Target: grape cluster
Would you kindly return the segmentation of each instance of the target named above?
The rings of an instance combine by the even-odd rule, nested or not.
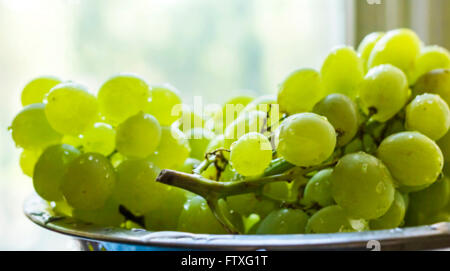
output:
[[[17,146],[23,149],[19,164],[25,174],[32,177],[35,190],[59,214],[102,226],[142,227],[152,231],[167,230],[219,234],[228,233],[257,234],[329,233],[385,229],[450,221],[450,131],[450,53],[440,46],[425,46],[412,30],[398,29],[384,33],[378,32],[367,35],[357,50],[347,46],[335,47],[326,58],[320,70],[299,69],[290,74],[279,86],[277,95],[254,98],[246,96],[235,97],[220,107],[204,114],[183,105],[177,90],[169,85],[152,86],[134,74],[120,74],[108,79],[94,96],[85,86],[51,77],[40,77],[27,84],[22,93],[23,110],[16,116],[11,125],[12,136]]]

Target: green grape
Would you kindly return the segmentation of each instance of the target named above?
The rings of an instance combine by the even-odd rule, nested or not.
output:
[[[352,225],[344,210],[340,207],[336,205],[332,205],[324,208],[312,215],[307,224],[306,229],[306,233],[327,233],[350,232],[354,232],[355,230]]]
[[[77,148],[82,146],[83,144],[83,139],[81,135],[77,136],[68,135],[64,135],[62,138],[61,143],[64,144],[70,145]]]
[[[372,120],[384,122],[390,119],[401,110],[408,100],[409,94],[407,79],[403,72],[399,69],[391,65],[380,65],[370,70],[366,75],[361,86],[360,93],[360,100],[361,106],[365,113],[370,115]]]
[[[263,195],[271,199],[280,201],[289,202],[294,202],[296,198],[293,196],[292,187],[291,183],[287,182],[274,182],[276,183],[271,183],[264,185],[262,193],[263,193]]]
[[[201,171],[201,176],[207,179],[212,180],[218,181],[219,177],[220,177],[219,174],[218,170],[215,165],[216,164],[212,163],[202,172]]]
[[[191,152],[190,157],[200,160],[203,160],[205,157],[206,151],[209,144],[214,137],[216,135],[210,131],[206,129],[199,128],[195,128],[190,130],[187,134],[188,139]]]
[[[237,140],[231,147],[230,161],[234,169],[240,174],[244,176],[254,176],[262,174],[267,167],[270,163],[272,159],[272,148],[269,140],[263,135],[255,132],[254,132],[246,134]]]
[[[242,178],[230,164],[228,163],[225,167],[225,168],[221,173],[219,179],[219,181],[229,182],[230,181],[235,181],[241,178]]]
[[[269,113],[271,110],[271,106],[277,104],[277,100],[274,96],[270,95],[264,95],[266,96],[261,96],[252,100],[252,101],[247,104],[245,108],[240,112],[243,113],[247,113],[253,111],[261,111],[265,113]]]
[[[194,169],[201,163],[199,160],[192,158],[187,158],[184,162],[184,163],[178,170],[185,173],[192,174]]]
[[[24,174],[30,177],[33,177],[34,169],[35,165],[37,162],[42,152],[43,151],[37,150],[32,150],[24,149],[21,154],[20,157],[20,166]]]
[[[358,152],[363,151],[363,143],[361,139],[362,138],[355,138],[354,140],[347,144],[344,148],[344,154],[348,154]]]
[[[445,174],[450,175],[450,132],[448,132],[445,136],[440,139],[437,143],[443,154],[444,160],[444,166],[443,170]]]
[[[414,66],[416,59],[420,52],[421,42],[420,40],[414,32],[408,29],[396,29],[388,32],[377,42],[372,51],[368,63],[368,67],[371,68],[383,64],[390,64],[395,66],[402,70],[406,74],[408,74]]]
[[[309,217],[302,210],[288,209],[285,208],[271,212],[268,216],[263,219],[256,230],[256,234],[300,234],[305,232],[306,225]]]
[[[150,94],[150,98],[149,103],[147,107],[146,112],[154,116],[158,120],[161,125],[165,126],[169,126],[178,119],[180,118],[182,113],[181,110],[177,112],[177,106],[182,104],[182,100],[179,96],[178,91],[173,87],[169,85],[165,85],[163,86],[155,86],[151,87]]]
[[[288,114],[293,114],[311,111],[313,107],[324,95],[324,89],[320,74],[316,70],[310,69],[300,69],[290,74],[279,87],[277,101],[280,107],[280,110]]]
[[[39,103],[43,103],[45,97],[48,92],[54,87],[62,82],[59,78],[52,76],[42,76],[37,78],[36,78],[29,82],[27,84],[22,91],[21,97],[22,105],[25,106],[32,104]]]
[[[160,207],[160,206],[166,202],[166,195],[170,189],[169,186],[156,182],[156,179],[160,170],[152,163],[147,160],[142,159],[140,160],[127,160],[121,163],[117,170],[117,180],[114,192],[114,198],[132,212],[136,214],[145,214]]]
[[[182,115],[180,119],[179,118],[179,123],[178,128],[185,133],[189,131],[190,129],[195,128],[202,128],[204,127],[206,122],[204,118],[189,109],[184,108],[182,112]]]
[[[182,166],[184,162],[189,156],[190,152],[190,148],[188,140],[185,134],[182,133],[178,128],[171,126],[172,127],[163,126],[161,130],[161,139],[159,145],[156,150],[155,154],[149,157],[150,161],[151,161],[158,167],[162,169],[177,169]]]
[[[100,154],[94,153],[84,153],[69,163],[62,179],[61,189],[64,196],[67,201],[73,208],[81,210],[96,210],[102,208],[107,200],[112,194],[116,181],[116,175],[113,168],[108,159]]]
[[[405,215],[406,211],[406,207],[404,199],[402,195],[397,191],[396,191],[394,196],[394,200],[391,206],[387,212],[382,216],[374,220],[369,221],[370,229],[374,230],[389,229],[395,228],[401,226],[404,220]]]
[[[267,199],[259,197],[251,192],[247,194],[243,194],[231,196],[227,197],[226,200],[230,208],[236,212],[244,216],[248,216],[252,214],[256,214],[262,219],[266,217],[267,215],[278,207],[274,201]]]
[[[119,205],[114,199],[110,198],[105,202],[103,207],[99,209],[95,210],[83,210],[73,209],[73,217],[82,221],[95,224],[95,225],[108,227],[111,226],[119,226],[126,220],[119,211]]]
[[[398,133],[403,132],[406,130],[403,120],[399,119],[396,119],[391,122],[388,123],[385,130],[383,134],[384,137],[387,137],[394,134]]]
[[[45,112],[49,123],[55,130],[61,133],[76,136],[82,133],[98,119],[98,105],[96,97],[89,93],[85,87],[74,83],[63,83],[65,84],[60,84],[51,90],[46,99],[47,103],[45,108]]]
[[[352,140],[356,134],[359,128],[359,113],[358,109],[356,105],[351,99],[346,96],[342,94],[330,94],[323,99],[314,106],[313,111],[315,113],[326,117],[336,130],[337,138],[337,146],[344,146]]]
[[[113,167],[116,168],[124,161],[128,159],[125,156],[118,152],[116,152],[110,156],[110,161]]]
[[[423,75],[433,70],[438,69],[450,69],[450,55],[449,51],[444,48],[437,46],[428,46],[423,48],[420,54],[417,58],[415,64],[411,77],[411,82],[414,84],[417,80],[419,78]]]
[[[203,198],[199,196],[194,197],[189,199],[185,204],[181,213],[179,217],[178,226],[179,231],[194,233],[215,234],[224,234],[227,232],[225,230],[215,217],[206,202]]]
[[[149,87],[143,79],[133,74],[119,74],[108,79],[101,87],[98,93],[99,108],[102,115],[105,116],[106,120],[114,125],[121,123],[131,116],[137,114],[137,113],[146,109],[150,95]]]
[[[341,93],[346,95],[351,98],[355,98],[358,93],[358,88],[364,76],[364,69],[363,62],[361,59],[352,47],[341,46],[332,50],[325,60],[321,69],[321,74],[325,88],[327,93]]]
[[[331,156],[336,145],[336,134],[333,126],[328,122],[326,118],[313,113],[301,113],[290,116],[281,123],[278,137],[279,139],[277,151],[280,155],[284,157],[286,161],[298,166],[311,166],[320,164]]]
[[[115,149],[116,143],[116,132],[114,128],[110,125],[105,123],[95,123],[92,127],[88,128],[83,134],[83,138],[82,138],[84,150],[86,152],[94,152],[99,153],[106,156],[110,155]]]
[[[213,118],[216,123],[216,127],[218,132],[222,133],[226,127],[230,125],[239,115],[242,111],[254,98],[249,96],[238,96],[229,100],[223,105],[222,109],[217,111]]]
[[[410,200],[410,208],[417,212],[422,212],[426,214],[430,214],[435,213],[443,209],[447,204],[449,200],[450,194],[450,179],[447,177],[442,177],[437,181],[427,188],[423,190],[409,194]]]
[[[385,34],[386,33],[380,32],[374,32],[370,34],[364,37],[364,38],[361,42],[357,50],[359,54],[361,59],[362,59],[365,70],[367,73],[368,67],[367,69],[367,64],[372,51],[375,45]]]
[[[42,154],[35,165],[33,177],[33,185],[36,192],[44,199],[50,201],[59,201],[63,199],[63,195],[61,190],[61,186],[64,179],[64,175],[67,169],[69,164],[81,154],[79,150],[69,145],[62,144],[60,145],[54,145],[47,148]]]
[[[449,104],[450,104],[450,69],[437,69],[439,70],[434,70],[427,73],[418,79],[416,83],[413,88],[413,95],[415,96],[420,94],[427,93],[437,94]]]
[[[152,154],[157,148],[161,140],[161,127],[156,118],[151,115],[141,112],[136,115],[131,116],[117,127],[116,142],[116,146],[119,152],[128,157],[137,158],[145,158]]]
[[[403,132],[386,137],[378,148],[377,155],[389,169],[396,181],[402,186],[421,186],[431,184],[436,181],[443,168],[443,155],[436,143],[427,137],[417,132]]]
[[[12,133],[12,137],[17,146],[27,149],[44,149],[48,146],[59,143],[62,136],[51,127],[47,120],[45,113],[45,104],[33,104],[25,107],[14,119],[11,126]]]
[[[60,200],[62,201],[51,202],[50,204],[52,207],[54,212],[58,215],[60,215],[68,217],[72,217],[74,209],[64,200]]]
[[[415,97],[413,101],[406,107],[406,127],[408,130],[417,131],[429,137],[430,139],[437,140],[444,136],[450,128],[450,110],[447,104],[439,95],[433,94],[423,94]]]
[[[360,152],[359,153],[349,154],[340,159],[333,171],[331,178],[331,186],[333,198],[338,205],[342,207],[349,216],[353,218],[372,219],[379,218],[387,212],[393,202],[395,190],[393,180],[386,166],[378,159],[366,153]]]
[[[329,168],[320,171],[313,176],[308,182],[305,188],[303,197],[302,202],[308,205],[318,204],[323,207],[326,207],[335,204],[332,194],[331,185],[331,176],[333,172],[333,168]]]
[[[242,135],[252,132],[262,132],[265,130],[267,122],[267,113],[260,111],[245,111],[240,114],[238,118],[229,125],[226,129],[224,133],[224,149],[230,149],[232,143],[239,139]]]
[[[206,151],[207,153],[212,152],[218,149],[224,148],[225,146],[225,139],[224,135],[218,135],[213,138],[212,139],[209,143],[206,149]]]

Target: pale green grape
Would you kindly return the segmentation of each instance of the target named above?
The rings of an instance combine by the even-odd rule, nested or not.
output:
[[[359,113],[358,109],[356,105],[351,99],[346,96],[342,94],[330,94],[323,99],[314,106],[313,111],[315,113],[326,117],[336,130],[337,138],[337,146],[344,146],[352,140],[356,134],[359,128]]]
[[[408,130],[417,131],[425,135],[434,140],[438,140],[446,134],[450,126],[450,110],[447,104],[439,95],[433,94],[423,94],[415,97],[413,101],[406,107],[406,127]]]
[[[421,46],[421,41],[413,31],[408,29],[396,29],[388,32],[377,42],[372,51],[368,63],[368,67],[371,68],[383,64],[391,64],[402,70],[405,74],[409,74],[413,68],[417,57],[419,55]]]
[[[342,93],[354,99],[357,95],[359,86],[364,76],[364,69],[363,62],[352,47],[341,46],[343,47],[338,47],[332,50],[325,60],[321,69],[321,74],[325,88],[327,93]]]
[[[156,150],[155,154],[151,155],[149,158],[156,166],[162,169],[177,169],[182,166],[184,162],[189,156],[191,150],[189,144],[187,137],[177,128],[172,126],[172,127],[163,126],[161,130],[161,139],[159,145]]]
[[[46,94],[54,87],[62,82],[59,78],[52,76],[43,76],[36,78],[29,82],[27,84],[22,91],[21,97],[22,105],[25,106],[32,104],[39,103],[43,102]]]
[[[63,195],[61,189],[61,184],[62,184],[64,175],[70,163],[80,155],[80,151],[77,149],[69,145],[61,144],[63,145],[54,145],[47,148],[42,154],[35,165],[33,177],[33,185],[36,192],[44,199],[50,201],[59,201],[63,199]]]
[[[295,200],[295,196],[293,195],[292,188],[292,184],[288,182],[274,182],[276,183],[271,183],[264,185],[263,190],[263,195],[271,199],[287,202],[294,202]]]
[[[300,69],[290,74],[279,87],[277,101],[280,107],[281,112],[284,112],[288,114],[293,114],[311,111],[314,105],[323,97],[325,92],[324,89],[320,74],[316,71],[312,69]]]
[[[206,149],[206,152],[211,152],[225,147],[225,139],[224,135],[217,135],[210,141]]]
[[[349,143],[344,147],[344,154],[348,154],[358,152],[363,151],[364,145],[363,147],[363,143],[361,139],[362,138],[357,137]]]
[[[364,38],[361,42],[357,50],[359,54],[361,59],[362,59],[365,70],[367,73],[368,67],[367,69],[367,64],[372,51],[375,45],[385,34],[386,33],[380,32],[373,32],[364,37]]]
[[[27,149],[44,149],[48,146],[59,143],[62,136],[51,127],[47,120],[45,113],[45,104],[33,104],[27,106],[18,113],[14,119],[11,126],[12,133],[12,137],[17,146]]]
[[[413,96],[421,94],[426,93],[438,94],[443,99],[450,105],[450,69],[438,69],[429,72],[419,78],[413,88]]]
[[[127,157],[118,152],[116,152],[110,156],[110,161],[114,168],[117,168],[123,161],[127,160]]]
[[[180,119],[179,118],[179,123],[178,128],[185,133],[189,131],[190,129],[195,128],[202,128],[204,127],[206,122],[204,118],[200,115],[199,115],[187,108],[183,108],[182,115]]]
[[[20,166],[24,174],[30,177],[34,176],[33,175],[35,165],[39,158],[42,152],[41,150],[30,150],[24,149],[21,154],[20,157]]]
[[[81,135],[77,136],[68,135],[64,135],[62,138],[61,143],[64,144],[70,145],[74,147],[81,147],[83,144],[83,139]]]
[[[410,204],[409,208],[413,209],[416,212],[422,212],[426,214],[430,215],[439,211],[443,209],[447,204],[449,200],[450,194],[450,179],[447,177],[442,177],[437,181],[427,188],[423,190],[409,194],[410,200]]]
[[[445,174],[450,175],[450,132],[448,132],[445,136],[440,139],[437,143],[443,154],[444,160],[444,169]]]
[[[385,165],[378,159],[366,153],[360,152],[359,153],[349,154],[340,159],[333,171],[331,178],[332,195],[336,203],[343,208],[348,215],[353,218],[372,219],[380,217],[386,213],[393,202],[395,189],[392,177]]]
[[[226,101],[221,110],[217,111],[213,118],[215,122],[215,126],[219,131],[219,133],[223,133],[226,127],[230,125],[239,115],[244,108],[255,98],[249,96],[238,96]]]
[[[361,86],[360,93],[360,103],[365,113],[370,115],[372,119],[380,122],[384,122],[390,119],[401,110],[408,100],[409,94],[408,83],[405,74],[399,69],[391,65],[380,65],[370,70],[366,75]]]
[[[277,100],[274,96],[270,95],[264,95],[266,96],[261,96],[252,100],[253,101],[249,102],[241,112],[242,113],[246,113],[253,111],[261,111],[265,113],[269,113],[271,110],[271,106],[277,104]]]
[[[76,209],[83,210],[96,210],[102,208],[107,200],[112,194],[116,181],[116,175],[113,168],[108,159],[102,155],[95,153],[84,153],[69,163],[62,179],[61,189],[64,196],[68,203]]]
[[[277,148],[277,152],[289,162],[298,166],[309,166],[318,165],[330,157],[333,152],[336,145],[336,134],[333,126],[328,122],[326,118],[313,113],[301,113],[290,116],[281,123],[279,133],[279,140]]]
[[[325,169],[320,171],[313,176],[308,182],[305,188],[303,197],[302,202],[308,205],[318,204],[323,207],[326,207],[335,204],[332,194],[331,183],[331,176],[333,172],[333,168],[328,168],[330,169]]]
[[[46,101],[45,113],[50,124],[55,130],[61,133],[76,136],[82,133],[98,119],[98,103],[96,97],[89,93],[85,87],[75,83],[63,83],[53,88],[47,96]]]
[[[306,233],[327,233],[350,232],[354,232],[355,230],[352,225],[344,210],[340,207],[336,205],[332,205],[324,208],[312,215],[307,224],[306,229]]]
[[[201,172],[201,176],[207,179],[212,180],[218,181],[219,177],[219,173],[214,163],[213,163],[209,165],[205,170]]]
[[[272,148],[269,140],[264,135],[254,132],[246,134],[233,143],[231,147],[230,161],[234,169],[240,174],[244,176],[253,176],[262,174],[267,167],[270,163],[272,159]]]
[[[161,125],[165,126],[169,126],[178,119],[180,118],[182,113],[181,110],[177,110],[177,106],[182,104],[182,100],[179,96],[178,91],[174,87],[167,85],[162,86],[152,86],[150,92],[150,98],[149,103],[147,107],[146,112],[154,116],[159,121]]]
[[[215,137],[215,134],[210,131],[206,129],[198,128],[193,128],[195,129],[191,129],[187,134],[187,137],[189,142],[190,150],[191,150],[190,157],[200,160],[204,160],[207,148],[212,139]]]
[[[119,211],[119,205],[114,199],[110,198],[105,202],[103,207],[99,209],[95,210],[85,210],[73,209],[73,217],[82,221],[95,224],[95,225],[108,227],[109,226],[119,226],[126,220],[123,216]]]
[[[406,210],[406,205],[403,197],[397,190],[395,193],[394,200],[391,206],[387,212],[382,216],[374,220],[369,221],[370,229],[373,230],[389,229],[394,228],[401,226],[404,221]]]
[[[194,197],[189,199],[185,204],[181,213],[179,217],[178,226],[179,231],[194,233],[221,234],[225,234],[226,232],[224,228],[220,224],[203,198],[199,196]]]
[[[136,115],[131,116],[117,127],[116,142],[116,146],[119,152],[126,156],[134,158],[145,158],[152,154],[157,148],[161,139],[161,127],[156,118],[151,115],[141,112]]]
[[[133,74],[119,74],[108,79],[101,87],[98,93],[99,108],[101,113],[106,119],[106,120],[114,125],[116,125],[124,121],[131,116],[137,114],[137,113],[146,109],[150,95],[149,87],[143,79]]]
[[[253,193],[246,193],[248,194],[243,194],[232,196],[227,197],[226,200],[230,208],[236,212],[244,216],[248,216],[252,214],[256,214],[262,219],[267,216],[267,215],[278,207],[274,201],[259,197]]]
[[[383,140],[377,151],[377,155],[389,169],[396,181],[402,186],[420,186],[430,184],[436,181],[442,170],[444,161],[442,153],[436,143],[427,137],[417,132],[404,132],[392,135]]]
[[[260,111],[245,111],[240,114],[238,118],[229,125],[226,129],[224,133],[224,149],[230,149],[232,143],[239,139],[242,135],[252,132],[262,132],[266,129],[267,119],[267,113]]]
[[[433,70],[438,69],[450,69],[450,55],[449,51],[442,47],[436,46],[428,46],[423,48],[415,63],[415,66],[411,75],[411,83],[415,83],[421,76]]]
[[[199,160],[192,158],[187,158],[184,162],[183,164],[178,170],[185,173],[192,174],[194,169],[201,163]]]
[[[92,127],[88,128],[83,134],[82,140],[83,146],[85,152],[94,152],[99,153],[106,156],[110,155],[115,149],[116,145],[116,132],[114,128],[110,125],[105,123],[95,123]]]
[[[300,234],[305,232],[306,225],[309,217],[302,210],[290,209],[285,208],[271,212],[268,216],[263,219],[256,230],[256,234]]]

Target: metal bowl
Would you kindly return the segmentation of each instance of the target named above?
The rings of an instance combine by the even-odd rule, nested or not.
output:
[[[47,202],[44,201],[36,195],[32,195],[24,202],[24,212],[29,219],[38,225],[52,231],[75,237],[80,243],[82,249],[91,250],[381,250],[413,250],[442,249],[450,247],[450,223],[442,223],[426,226],[394,229],[390,230],[372,231],[352,233],[314,234],[268,235],[229,235],[195,234],[180,232],[152,232],[140,229],[127,230],[115,227],[101,227],[79,221],[72,218],[56,216]]]

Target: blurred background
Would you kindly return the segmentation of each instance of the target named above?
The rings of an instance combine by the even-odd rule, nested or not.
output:
[[[193,0],[0,0],[0,173],[0,250],[65,250],[76,249],[69,238],[39,228],[28,221],[22,213],[22,202],[32,191],[32,181],[22,174],[18,162],[20,151],[16,149],[7,130],[14,116],[20,109],[20,92],[28,81],[40,75],[54,75],[86,84],[95,93],[103,81],[110,76],[120,72],[131,72],[139,74],[152,84],[169,82],[180,90],[186,104],[190,103],[193,95],[202,95],[206,102],[220,103],[239,93],[258,95],[276,92],[277,85],[291,71],[300,67],[320,68],[322,62],[330,49],[336,45],[345,44],[356,46],[365,35],[373,31],[383,31],[399,27],[412,27],[426,43],[437,44],[450,48],[450,0],[229,0],[225,1]]]

